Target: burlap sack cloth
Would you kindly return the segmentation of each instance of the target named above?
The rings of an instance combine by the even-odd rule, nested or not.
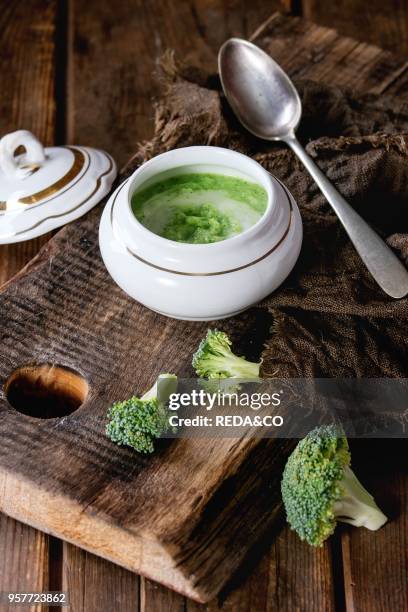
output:
[[[274,373],[281,377],[379,377],[407,376],[407,348],[408,298],[395,300],[386,296],[371,278],[327,202],[293,153],[285,145],[265,142],[253,137],[238,124],[221,93],[218,80],[191,69],[178,67],[169,56],[164,63],[164,95],[156,106],[155,137],[139,149],[126,168],[128,172],[150,157],[173,148],[194,145],[212,145],[231,148],[249,155],[286,184],[299,204],[304,226],[304,242],[297,265],[283,285],[259,305],[271,311],[274,323],[271,336],[264,351],[263,376]],[[296,85],[302,98],[303,116],[298,135],[309,153],[346,199],[386,240],[403,262],[408,266],[408,106],[406,102],[366,95],[358,97],[337,88],[310,81],[297,81]]]

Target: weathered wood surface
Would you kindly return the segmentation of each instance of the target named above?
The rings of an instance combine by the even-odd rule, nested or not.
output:
[[[407,6],[406,0],[389,0],[385,2],[381,0],[373,0],[369,2],[362,0],[344,0],[340,2],[323,2],[319,0],[301,0],[302,16],[321,25],[334,27],[343,35],[350,36],[358,40],[372,43],[384,48],[392,50],[406,56],[408,55],[408,29]]]
[[[305,77],[352,89],[375,94],[389,94],[391,88],[395,88],[398,81],[406,76],[408,65],[404,58],[383,50],[378,47],[339,35],[334,29],[325,28],[299,18],[288,19],[272,16],[271,20],[258,29],[253,38],[263,37],[263,47],[272,54],[277,61],[283,65],[293,78]],[[297,44],[292,44],[294,36]]]
[[[381,609],[406,609],[406,583],[404,573],[403,557],[394,550],[405,551],[398,542],[407,538],[406,516],[398,508],[403,508],[407,485],[395,466],[397,480],[401,483],[401,489],[393,488],[384,480],[379,484],[376,480],[376,491],[384,487],[384,501],[388,499],[390,491],[394,509],[394,520],[384,533],[381,552],[381,566],[372,567],[372,556],[376,550],[372,534],[346,530],[343,537],[344,569],[339,558],[339,537],[332,540],[331,545],[316,553],[304,546],[291,534],[282,533],[270,553],[243,585],[234,589],[223,605],[223,609],[238,610],[282,609],[293,610],[333,609],[334,590],[338,608],[344,598],[337,587],[343,588],[343,570],[346,580],[346,602],[349,610]],[[327,36],[332,41],[327,30],[309,26],[303,31],[300,23],[289,27],[275,21],[273,33],[276,56],[280,53],[280,61],[285,64],[285,45],[287,59],[296,55],[294,42],[299,34],[308,39],[305,62],[317,62],[319,66],[313,77],[349,83],[358,88],[370,87],[373,91],[402,92],[405,84],[402,65],[398,61],[394,66],[392,56],[366,45],[345,46],[351,52],[342,59],[341,37],[334,35],[337,45],[326,44]],[[74,547],[67,545],[64,549],[64,560],[72,560],[71,566],[79,571],[71,572],[71,584],[82,591],[82,599],[77,597],[77,609],[89,610],[97,609],[95,590],[101,589],[101,572],[94,572],[92,568],[98,566],[98,560],[84,552],[80,562]],[[141,589],[143,610],[169,609],[166,604],[171,601],[174,607],[184,600],[160,587],[147,583],[153,587]],[[112,586],[119,593],[122,587],[127,594],[130,585],[122,579],[123,570],[111,565],[109,575]],[[84,75],[78,87],[85,88],[100,80],[98,75],[82,67]],[[86,589],[82,590],[79,570],[85,571],[89,563],[88,573],[93,577],[87,583]],[[111,117],[120,116],[126,103],[110,108]],[[98,54],[103,59],[103,46],[100,42],[92,60],[98,65]],[[131,128],[137,136],[137,129],[146,130],[144,122],[132,123]],[[79,52],[77,72],[89,58]],[[122,28],[126,28],[126,20],[120,20],[121,4],[114,7]],[[88,99],[89,107],[101,93],[101,89],[96,87],[92,98]],[[88,110],[70,106],[77,116]],[[120,75],[113,72],[108,76],[115,84]],[[99,128],[96,117],[93,128],[96,140]],[[333,68],[325,70],[337,54],[339,54]],[[188,602],[187,609],[194,610],[201,606]],[[123,608],[127,611],[129,601],[125,594]],[[363,539],[353,547],[352,542],[356,536]],[[71,84],[78,86],[74,70]],[[133,95],[131,86],[125,91],[128,97]],[[70,70],[75,69],[77,59],[71,62]],[[146,110],[150,103],[145,96]],[[217,604],[211,604],[210,609],[218,608]],[[91,27],[89,36],[95,35]],[[391,576],[392,591],[388,581]],[[232,34],[243,34],[239,30]],[[150,87],[151,79],[146,75]],[[333,582],[332,569],[336,578]],[[74,27],[80,29],[80,22]],[[161,21],[159,29],[165,25]],[[201,51],[196,57],[200,60]],[[371,588],[375,583],[376,591]],[[381,607],[388,602],[387,608]],[[4,266],[4,257],[0,263]]]
[[[1,48],[0,59],[0,135],[22,127],[32,130],[49,145],[55,142],[56,110],[54,88],[55,83],[56,55],[55,34],[57,18],[57,1],[50,1],[46,5],[40,0],[33,0],[28,11],[26,2],[2,2],[0,13]],[[50,583],[50,539],[46,534],[0,515],[0,591],[17,590],[38,591],[47,590]],[[0,247],[0,285],[10,278],[31,259],[50,236],[46,235],[26,243]],[[32,609],[38,612],[39,606]],[[37,61],[28,61],[33,57]]]
[[[57,15],[57,1],[53,0],[45,4],[40,0],[33,0],[28,11],[26,2],[2,2],[0,13],[1,46],[0,61],[0,81],[1,85],[0,106],[0,135],[23,127],[32,131],[45,143],[49,145],[55,142],[56,107],[54,93],[56,58],[56,49],[55,38]],[[47,235],[28,242],[15,245],[0,246],[0,285],[27,263],[51,236]],[[35,57],[36,61],[29,60]]]
[[[17,591],[35,592],[49,589],[49,538],[39,531],[35,530],[4,515],[0,515],[0,592]],[[37,612],[42,608],[37,606],[32,609]]]
[[[408,610],[408,473],[406,464],[407,450],[407,440],[362,441],[353,441],[351,447],[354,465],[358,468],[358,475],[370,491],[376,490],[376,500],[391,521],[375,534],[363,529],[342,529],[342,545],[345,591],[345,599],[348,610],[379,612],[391,610]]]
[[[70,601],[69,611],[74,612],[82,612],[86,610],[99,611],[124,611],[137,610],[137,603],[139,599],[139,577],[135,574],[112,564],[104,559],[98,557],[65,542],[63,546],[63,554],[64,558],[61,589],[69,593]]]
[[[170,0],[138,1],[114,3],[91,0],[85,3],[75,0],[72,4],[73,38],[72,69],[69,73],[68,140],[73,143],[79,142],[108,149],[121,167],[134,152],[136,143],[152,136],[154,114],[152,100],[158,93],[157,73],[159,57],[168,49],[174,49],[178,57],[209,70],[215,70],[217,51],[224,40],[233,35],[249,36],[259,24],[281,5],[279,0],[184,0],[180,2]]]
[[[19,365],[41,362],[59,364],[79,371],[89,383],[89,395],[79,410],[64,418],[34,421],[9,408],[3,394],[1,398],[0,431],[4,444],[0,449],[0,506],[7,514],[50,532],[131,569],[136,570],[196,599],[206,601],[221,589],[256,541],[267,532],[276,518],[280,502],[279,483],[286,451],[292,444],[285,440],[181,440],[165,445],[152,457],[144,458],[125,448],[118,448],[107,440],[104,433],[106,409],[117,397],[127,397],[150,386],[160,371],[171,370],[189,375],[191,356],[206,330],[206,324],[190,324],[165,319],[134,303],[112,284],[99,256],[96,233],[98,210],[78,224],[72,224],[50,243],[31,272],[9,286],[0,296],[1,325],[0,374],[3,381]],[[233,336],[255,327],[257,314],[253,311],[225,325]]]

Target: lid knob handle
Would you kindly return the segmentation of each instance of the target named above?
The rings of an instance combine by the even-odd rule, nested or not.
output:
[[[18,130],[4,136],[0,141],[0,167],[7,177],[23,179],[32,174],[45,160],[45,155],[44,148],[38,139],[29,130]],[[15,152],[20,147],[25,148],[25,153],[19,157],[15,157]]]

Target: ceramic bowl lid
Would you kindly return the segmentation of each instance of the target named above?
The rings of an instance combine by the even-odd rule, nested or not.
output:
[[[85,214],[107,194],[117,173],[115,162],[107,153],[96,149],[77,146],[44,147],[33,134],[25,130],[19,130],[3,137],[0,141],[0,244],[7,244],[30,239],[46,233],[63,225]],[[25,151],[18,153],[21,148]]]

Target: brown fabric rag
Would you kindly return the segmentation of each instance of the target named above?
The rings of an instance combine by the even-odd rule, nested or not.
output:
[[[157,106],[154,139],[140,147],[126,168],[129,172],[148,158],[172,148],[193,145],[213,145],[231,148],[250,155],[287,185],[299,204],[304,224],[304,242],[298,263],[286,282],[259,306],[269,309],[274,319],[273,332],[264,351],[263,376],[276,375],[283,377],[407,377],[407,351],[405,335],[408,321],[408,298],[394,300],[383,293],[369,275],[336,217],[312,180],[290,150],[283,145],[261,141],[248,134],[236,121],[220,92],[218,80],[189,69],[175,67],[171,60],[165,63],[165,94]],[[352,206],[381,234],[404,262],[408,265],[408,108],[407,102],[367,95],[358,97],[337,88],[310,81],[300,81],[295,83],[301,95],[304,112],[298,135],[309,153]]]

